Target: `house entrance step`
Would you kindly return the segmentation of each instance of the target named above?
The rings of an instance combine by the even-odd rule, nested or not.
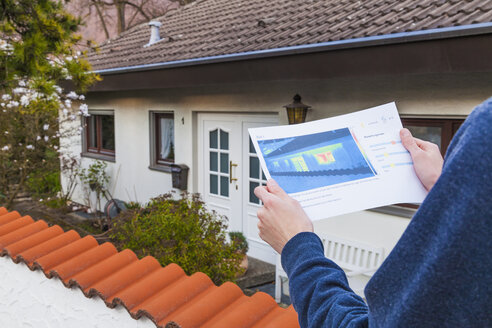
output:
[[[275,266],[271,264],[262,261],[248,256],[248,260],[249,264],[248,269],[245,275],[241,277],[236,280],[237,285],[244,290],[250,288],[269,283],[274,282],[275,278]]]

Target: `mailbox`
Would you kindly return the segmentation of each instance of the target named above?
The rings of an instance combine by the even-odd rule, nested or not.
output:
[[[172,164],[171,167],[172,178],[173,188],[177,188],[181,190],[186,190],[187,188],[187,183],[189,167],[187,165],[183,164]]]

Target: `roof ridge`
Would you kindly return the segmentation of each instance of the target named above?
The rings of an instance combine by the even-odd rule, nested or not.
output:
[[[146,315],[158,327],[179,327],[183,328],[207,324],[212,320],[225,321],[233,326],[252,321],[266,323],[281,320],[282,327],[298,327],[297,315],[293,309],[283,309],[277,305],[271,296],[260,292],[252,296],[246,296],[237,285],[229,282],[216,286],[208,276],[201,272],[188,276],[179,265],[173,263],[164,267],[153,257],[149,256],[139,259],[129,248],[119,252],[110,241],[99,246],[93,237],[87,236],[83,238],[74,230],[65,231],[58,225],[49,226],[44,220],[35,221],[29,216],[22,216],[16,211],[9,212],[0,206],[0,256],[9,256],[14,263],[24,263],[32,270],[41,270],[47,278],[57,277],[67,289],[76,285],[87,298],[97,296],[103,300],[107,307],[113,308],[119,305],[123,306],[134,320]],[[244,308],[257,309],[262,313],[253,319],[242,315]],[[239,307],[236,302],[239,298],[243,300]],[[154,288],[142,288],[148,285]],[[265,309],[266,303],[270,305]]]

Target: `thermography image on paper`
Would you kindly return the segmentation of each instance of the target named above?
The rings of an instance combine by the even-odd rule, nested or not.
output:
[[[306,135],[278,139],[258,140],[258,144],[260,148],[271,177],[288,193],[295,193],[322,187],[372,177],[377,175],[357,140],[348,128],[343,128],[330,131]]]

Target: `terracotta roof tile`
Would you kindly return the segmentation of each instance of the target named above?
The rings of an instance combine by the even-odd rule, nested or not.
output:
[[[161,267],[160,263],[153,257],[148,256],[140,260],[136,261],[116,272],[108,276],[103,280],[91,286],[90,290],[92,295],[96,294],[105,300],[125,288],[132,284],[136,281]]]
[[[81,238],[75,230],[71,230],[67,232],[50,239],[31,248],[20,253],[17,257],[18,260],[21,260],[28,264],[28,266],[32,266],[34,260],[50,253],[79,239]],[[36,235],[32,235],[29,239],[33,238]]]
[[[406,0],[271,0],[244,1],[240,0],[198,0],[189,5],[172,10],[157,19],[162,23],[161,35],[170,36],[172,40],[165,39],[149,47],[144,47],[148,42],[151,30],[145,22],[125,32],[120,36],[101,45],[100,51],[89,56],[90,61],[96,70],[166,62],[254,51],[300,45],[397,33],[492,22],[492,1],[474,0],[426,0],[422,1]]]
[[[63,230],[58,226],[54,226],[47,229],[41,231],[33,235],[29,238],[23,239],[10,245],[5,247],[3,251],[7,253],[11,257],[16,260],[18,254],[40,244],[57,236],[63,234]]]
[[[264,328],[273,327],[291,328],[298,327],[297,316],[292,306],[287,309],[280,308],[270,296],[261,292],[249,297],[245,296],[237,285],[228,282],[218,287],[204,274],[200,272],[187,276],[181,268],[174,263],[162,268],[156,259],[150,256],[140,259],[130,250],[117,251],[111,243],[98,245],[96,240],[89,236],[82,238],[73,230],[65,232],[58,226],[49,227],[44,221],[35,221],[29,216],[22,217],[16,212],[8,212],[0,206],[0,256],[8,255],[15,262],[25,262],[32,270],[41,269],[47,277],[58,277],[66,287],[78,286],[86,297],[100,296],[110,308],[120,305],[126,308],[130,315],[135,319],[146,316],[159,327],[260,327]]]
[[[94,265],[107,258],[117,253],[116,248],[110,243],[106,243],[90,249],[67,261],[55,267],[50,271],[53,276],[57,276],[63,281],[65,285],[70,286],[74,283],[70,283],[70,278],[75,275]]]
[[[34,261],[33,265],[40,269],[41,269],[48,273],[48,277],[52,276],[52,269],[56,266],[61,264],[90,249],[94,248],[98,246],[96,239],[91,236],[87,236],[83,238],[73,242],[48,254],[41,257]]]
[[[34,220],[29,216],[20,217],[17,212],[13,212],[6,215],[2,216],[2,218],[5,217],[9,220],[5,223],[1,223],[0,230],[0,237],[2,237],[7,234],[20,228],[34,222]],[[12,214],[14,215],[9,215]]]
[[[121,252],[119,252],[89,267],[73,276],[70,280],[69,285],[75,285],[82,289],[87,296],[91,286],[102,280],[113,272],[117,271],[133,262],[138,260],[137,256],[130,250],[126,249]]]
[[[17,219],[20,218],[20,214],[16,211],[12,211],[14,212],[9,212],[5,214],[0,215],[0,226],[4,225]],[[0,235],[1,237],[1,233],[0,231]]]
[[[48,228],[47,223],[41,220],[33,223],[29,222],[34,220],[29,217],[25,217],[15,221],[11,223],[9,228],[11,228],[15,225],[11,225],[17,222],[22,221],[20,226],[8,233],[1,236],[0,239],[0,248],[3,248],[15,242],[30,236],[40,231]],[[22,219],[27,218],[24,220]]]
[[[189,277],[185,276],[172,284],[163,289],[163,290],[142,303],[133,310],[137,311],[136,317],[139,317],[143,315],[147,316],[156,323],[161,321],[191,299],[197,296],[213,285],[212,281],[204,274],[200,272],[197,272]]]

